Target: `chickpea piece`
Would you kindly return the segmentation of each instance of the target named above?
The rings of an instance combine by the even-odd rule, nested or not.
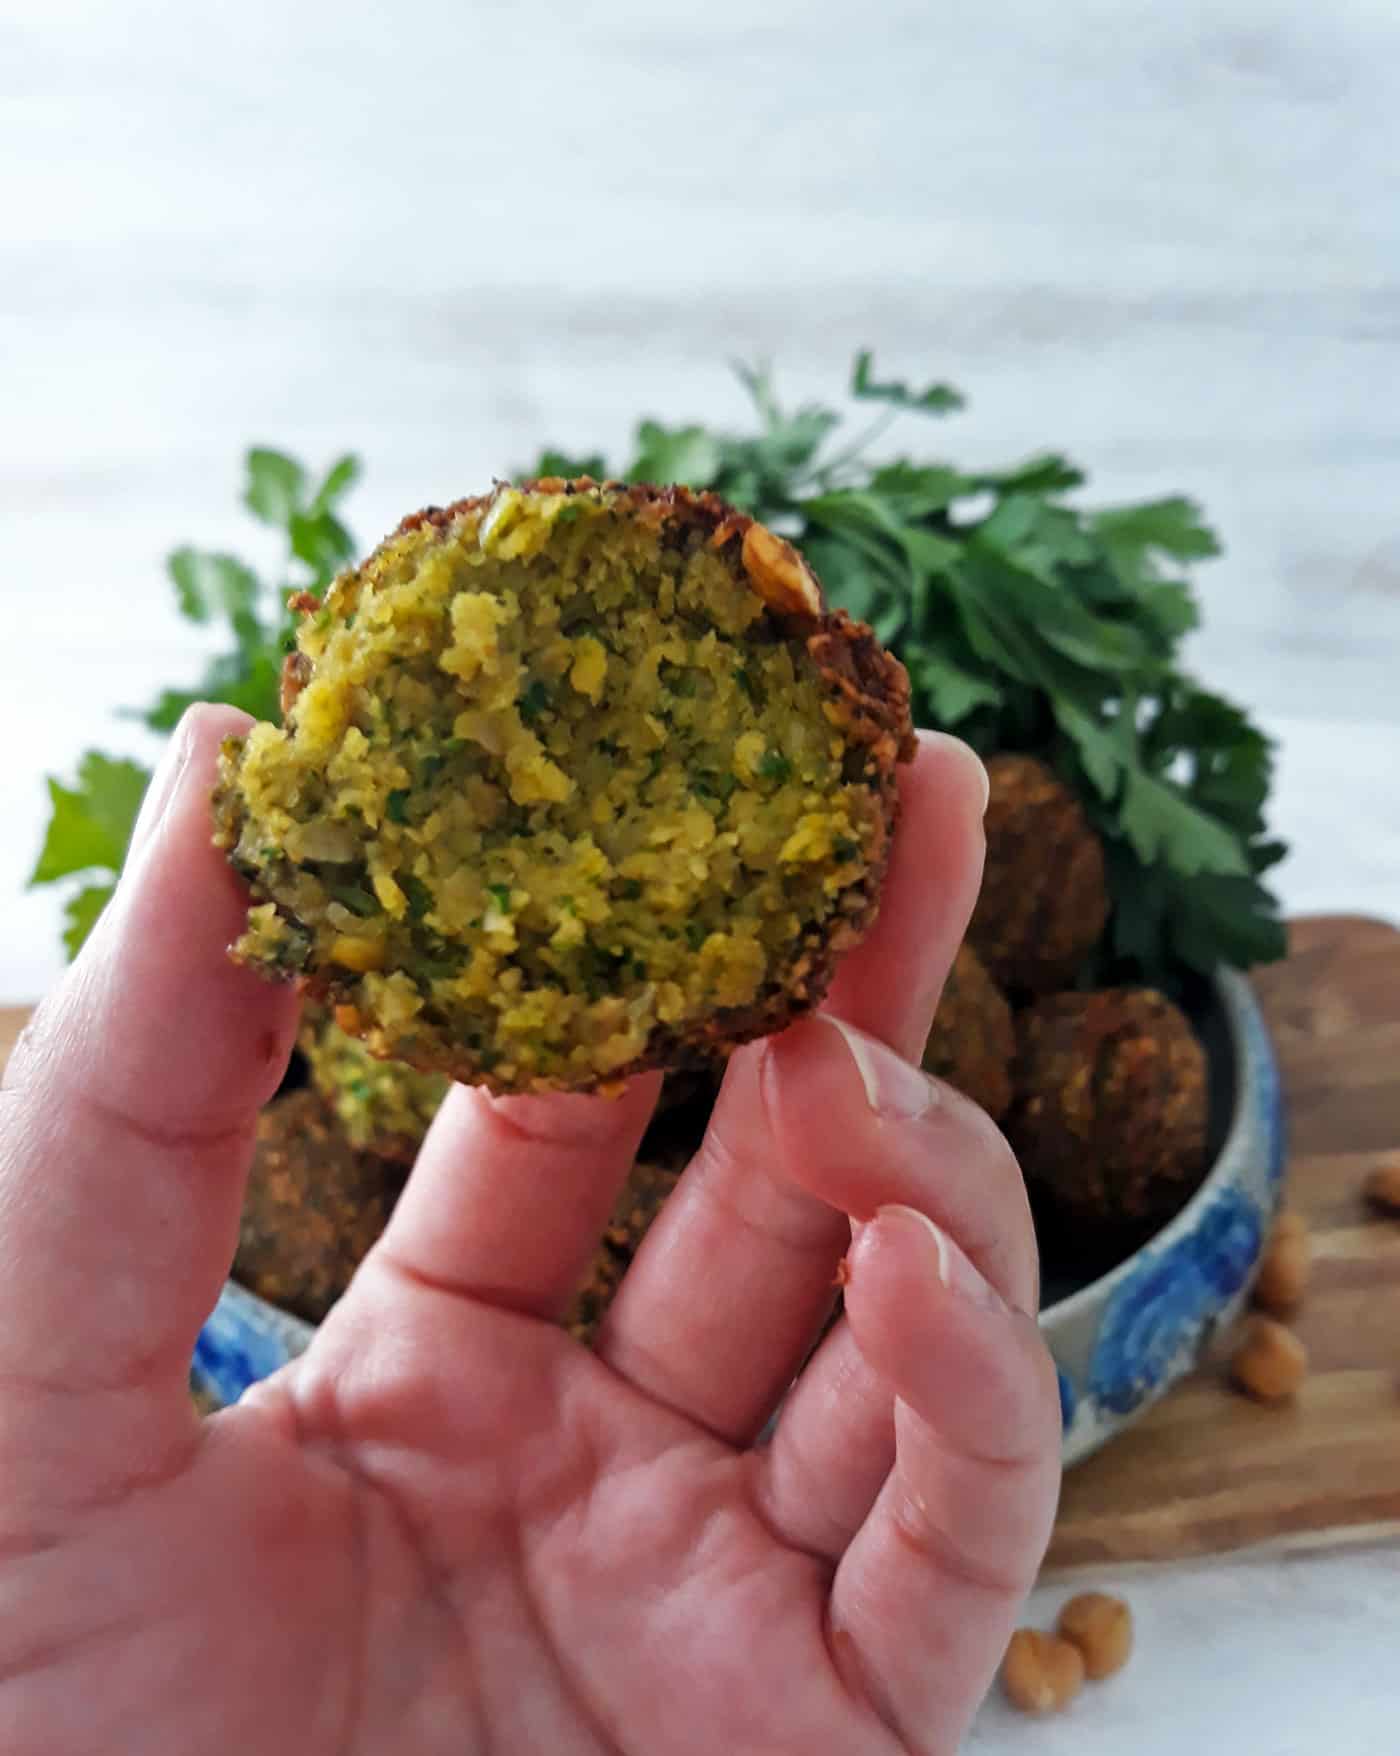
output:
[[[1084,1661],[1079,1649],[1068,1641],[1033,1629],[1023,1628],[1012,1635],[1001,1669],[1002,1687],[1009,1701],[1021,1711],[1031,1714],[1048,1714],[1062,1710],[1079,1693],[1085,1674]]]
[[[1123,1599],[1107,1593],[1089,1592],[1074,1596],[1062,1607],[1057,1624],[1058,1635],[1077,1647],[1083,1660],[1085,1676],[1092,1680],[1102,1680],[1121,1670],[1131,1654],[1133,1643],[1133,1623],[1130,1608]]]
[[[1363,1187],[1365,1198],[1370,1206],[1380,1213],[1392,1216],[1400,1216],[1400,1156],[1393,1156],[1382,1161],[1373,1168],[1366,1178]]]
[[[1264,1252],[1253,1290],[1254,1303],[1274,1315],[1286,1315],[1301,1303],[1310,1277],[1311,1261],[1310,1239],[1305,1221],[1297,1213],[1284,1213],[1279,1216]]]
[[[1295,1335],[1281,1324],[1267,1317],[1252,1318],[1231,1360],[1230,1373],[1236,1386],[1257,1399],[1269,1403],[1285,1400],[1296,1392],[1306,1375],[1307,1359],[1305,1348]]]

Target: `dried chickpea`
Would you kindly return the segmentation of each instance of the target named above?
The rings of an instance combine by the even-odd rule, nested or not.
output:
[[[1290,1398],[1301,1385],[1307,1369],[1306,1349],[1296,1336],[1281,1324],[1267,1317],[1255,1317],[1248,1323],[1243,1339],[1233,1355],[1230,1368],[1232,1380],[1242,1390],[1261,1401],[1275,1402]]]
[[[1390,1157],[1375,1166],[1368,1175],[1363,1186],[1365,1198],[1370,1206],[1381,1213],[1393,1216],[1400,1216],[1400,1157]]]
[[[1126,1664],[1133,1648],[1133,1625],[1131,1611],[1123,1599],[1100,1591],[1077,1594],[1064,1605],[1057,1621],[1057,1634],[1077,1648],[1083,1660],[1085,1676],[1092,1680],[1101,1680],[1115,1674]]]
[[[1283,1213],[1277,1220],[1262,1258],[1253,1290],[1254,1303],[1277,1316],[1289,1313],[1300,1304],[1306,1291],[1311,1269],[1311,1246],[1306,1222],[1297,1213]]]
[[[1046,1714],[1062,1710],[1079,1693],[1085,1674],[1084,1660],[1078,1648],[1057,1636],[1026,1628],[1013,1633],[1000,1671],[1003,1691],[1014,1706],[1026,1713]]]

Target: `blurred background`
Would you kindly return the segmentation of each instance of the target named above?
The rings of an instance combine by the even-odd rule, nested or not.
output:
[[[148,756],[155,742],[111,713],[194,676],[216,639],[178,619],[162,557],[182,540],[272,559],[275,547],[238,506],[244,446],[275,444],[320,465],[353,448],[367,465],[345,517],[366,544],[413,506],[473,489],[552,443],[619,454],[636,416],[739,422],[747,410],[727,361],[771,359],[787,398],[837,397],[857,347],[875,348],[882,372],[959,384],[970,411],[907,437],[969,465],[1056,446],[1089,468],[1094,501],[1185,491],[1202,501],[1228,551],[1196,576],[1207,616],[1192,657],[1209,682],[1249,704],[1282,742],[1276,823],[1295,851],[1274,877],[1288,907],[1400,912],[1400,431],[1400,222],[1393,124],[1400,13],[1380,0],[1346,0],[1329,10],[1271,0],[1069,0],[1064,4],[711,4],[690,15],[618,0],[579,10],[405,0],[392,9],[248,0],[231,7],[12,1],[0,14],[0,503],[7,638],[1,647],[0,999],[32,999],[60,968],[58,896],[23,892],[46,815],[42,771],[68,773],[88,745]]]

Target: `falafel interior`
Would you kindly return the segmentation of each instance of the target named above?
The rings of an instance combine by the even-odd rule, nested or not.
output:
[[[548,482],[410,518],[360,569],[342,575],[300,626],[284,728],[261,724],[225,745],[215,803],[216,836],[256,899],[233,954],[270,975],[301,978],[373,1052],[502,1090],[585,1089],[648,1066],[685,1067],[777,1024],[821,996],[836,953],[855,942],[873,914],[895,809],[894,762],[912,754],[907,677],[860,626],[821,612],[820,595],[794,550],[708,495]]]
[[[305,1007],[297,1044],[306,1059],[310,1084],[332,1109],[348,1142],[356,1149],[410,1164],[451,1083],[443,1074],[421,1072],[402,1063],[376,1058],[361,1041],[340,1029],[329,1011],[313,1002]]]

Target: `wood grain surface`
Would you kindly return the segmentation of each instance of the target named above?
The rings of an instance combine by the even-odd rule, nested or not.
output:
[[[1279,1409],[1259,1406],[1228,1389],[1224,1370],[1228,1344],[1113,1445],[1068,1474],[1047,1570],[1209,1553],[1264,1543],[1301,1547],[1400,1528],[1400,1223],[1371,1216],[1359,1195],[1365,1172],[1384,1154],[1400,1151],[1400,930],[1357,917],[1314,917],[1293,923],[1289,959],[1257,976],[1257,983],[1282,1062],[1291,1144],[1287,1201],[1310,1220],[1314,1259],[1312,1289],[1294,1324],[1309,1351],[1310,1375],[1294,1404]],[[28,1013],[24,1008],[0,1008],[0,1063],[7,1057]]]
[[[1292,1324],[1308,1349],[1310,1373],[1294,1404],[1262,1407],[1228,1389],[1228,1336],[1199,1370],[1111,1446],[1067,1475],[1048,1569],[1204,1554],[1268,1542],[1303,1547],[1350,1532],[1360,1537],[1400,1526],[1400,1223],[1370,1215],[1359,1193],[1364,1175],[1383,1154],[1400,1151],[1400,930],[1357,917],[1314,917],[1293,923],[1288,961],[1258,974],[1257,985],[1281,1060],[1290,1134],[1287,1202],[1310,1221],[1314,1268],[1309,1295]]]

